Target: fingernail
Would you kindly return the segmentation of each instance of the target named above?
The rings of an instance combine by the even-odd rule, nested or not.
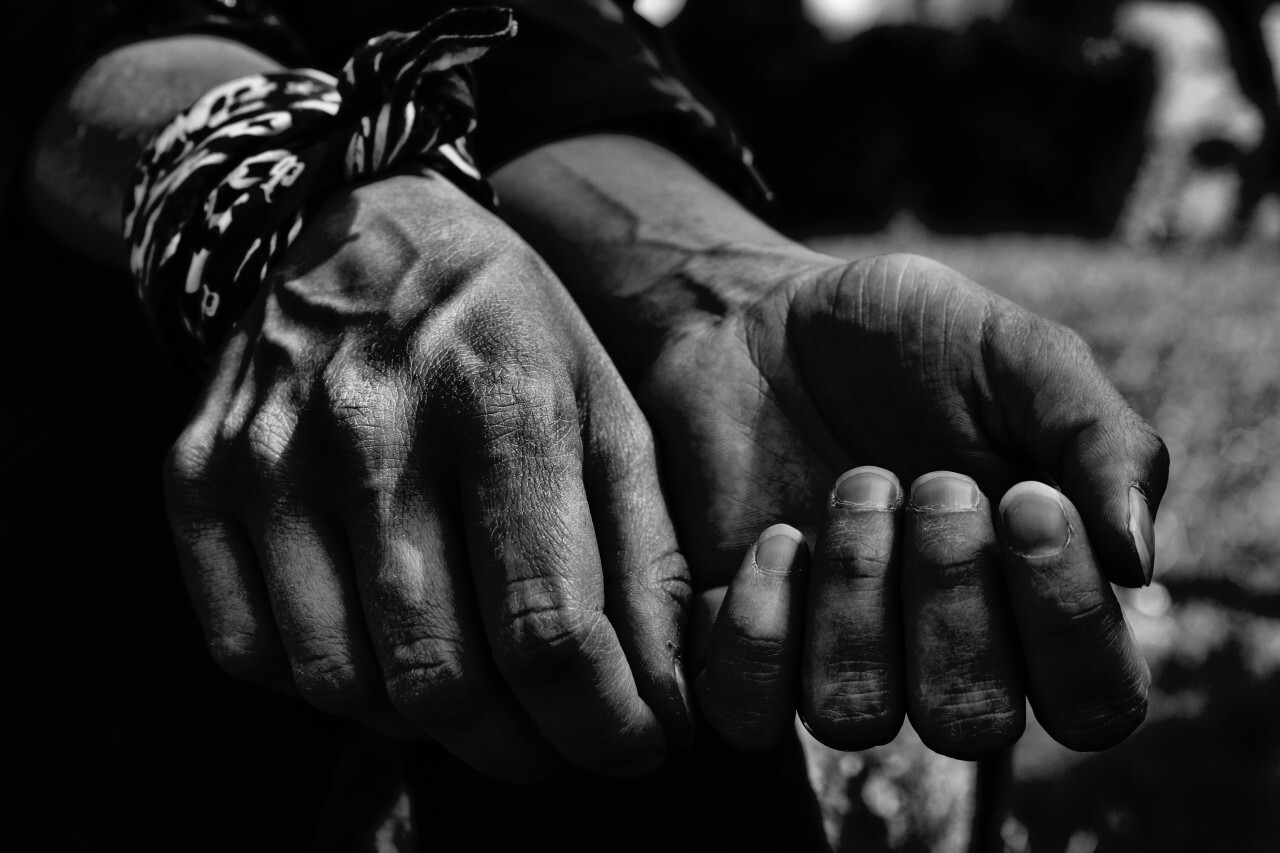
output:
[[[897,478],[892,472],[873,466],[863,466],[848,471],[837,480],[834,489],[834,502],[868,509],[885,510],[895,508],[899,502],[900,488]]]
[[[1142,569],[1146,586],[1152,582],[1154,571],[1154,533],[1153,524],[1144,494],[1136,487],[1131,487],[1129,493],[1129,532]]]
[[[1070,542],[1071,529],[1059,495],[1051,486],[1036,482],[1026,482],[1013,487],[1001,502],[1000,511],[1008,546],[1016,553],[1025,557],[1042,557],[1062,553]]]
[[[913,485],[911,493],[911,503],[915,508],[925,510],[963,510],[974,509],[978,505],[980,492],[975,482],[971,479],[962,475],[948,472],[937,472],[920,476]]]
[[[765,530],[761,535],[755,550],[754,563],[757,569],[763,573],[787,575],[792,573],[797,563],[796,555],[803,538],[799,532],[785,524],[776,524]]]

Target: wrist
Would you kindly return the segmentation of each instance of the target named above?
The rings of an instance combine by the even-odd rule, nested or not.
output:
[[[673,152],[634,136],[599,135],[550,143],[500,168],[491,178],[502,200],[498,211],[547,260],[568,288],[628,381],[649,362],[666,338],[694,324],[711,322],[744,309],[792,278],[837,263],[775,232]]]
[[[735,244],[689,253],[649,274],[636,277],[627,293],[597,293],[597,303],[583,312],[629,382],[633,380],[652,363],[670,339],[747,315],[764,301],[837,261],[810,251],[796,243],[786,246]]]

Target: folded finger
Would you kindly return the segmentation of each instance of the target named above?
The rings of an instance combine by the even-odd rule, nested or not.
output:
[[[687,744],[693,737],[693,721],[689,694],[684,675],[684,639],[689,609],[690,585],[688,568],[680,552],[657,473],[657,462],[650,430],[638,408],[625,391],[621,378],[612,373],[591,384],[584,428],[584,480],[598,542],[605,585],[605,611],[627,657],[639,694],[660,720],[674,742]]]
[[[954,758],[973,759],[1011,744],[1021,735],[1025,724],[1025,704],[1016,636],[1001,576],[1000,557],[987,501],[971,478],[948,472],[937,472],[919,477],[912,486],[903,553],[903,601],[908,714],[915,729],[929,748]]]
[[[1111,588],[1096,563],[1079,513],[1066,497],[1048,485],[1032,481],[1018,484],[1005,494],[1000,506],[1005,577],[1025,656],[1028,694],[1038,721],[1059,742],[1075,750],[1100,750],[1122,741],[1145,718],[1150,673]]]
[[[898,532],[902,499],[898,477],[883,468],[859,467],[843,475],[834,486],[815,552],[809,588],[801,682],[801,712],[807,728],[822,742],[839,750],[861,750],[893,740],[901,727],[905,713]]]
[[[400,483],[386,499],[342,506],[343,517],[351,534],[353,556],[366,618],[391,706],[404,718],[471,767],[491,777],[514,783],[532,782],[565,766],[524,712],[496,670],[480,620],[459,523],[441,500],[425,487]]]
[[[780,523],[763,530],[728,587],[710,632],[705,670],[696,679],[700,704],[709,723],[735,748],[751,751],[767,749],[776,745],[793,724],[796,708],[796,691],[800,653],[808,550],[800,532]]]
[[[263,503],[270,508],[256,515],[252,533],[279,634],[289,661],[294,685],[301,697],[319,710],[403,733],[401,721],[394,720],[382,690],[377,665],[361,613],[360,601],[352,572],[350,547],[337,516],[297,499],[267,498]]]
[[[605,613],[604,581],[593,521],[583,484],[582,451],[577,409],[571,393],[546,386],[544,378],[503,376],[483,379],[471,411],[480,415],[458,431],[473,441],[457,464],[463,523],[481,613],[497,667],[543,735],[566,760],[582,769],[632,777],[659,768],[665,759],[665,735],[652,710],[641,700],[624,650]]]
[[[165,463],[165,490],[166,506],[178,560],[212,658],[229,675],[292,693],[292,681],[288,660],[279,638],[252,540],[233,512],[210,498],[205,485],[205,466],[199,463],[180,439]]]

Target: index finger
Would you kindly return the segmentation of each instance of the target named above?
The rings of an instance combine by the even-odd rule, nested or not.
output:
[[[1005,579],[1023,647],[1028,678],[1028,695],[1038,720],[1055,740],[1075,750],[1099,750],[1113,745],[1128,735],[1145,717],[1150,673],[1112,590],[1098,570],[1078,513],[1067,498],[1045,484],[1033,481],[1017,484],[1003,497],[999,510]]]

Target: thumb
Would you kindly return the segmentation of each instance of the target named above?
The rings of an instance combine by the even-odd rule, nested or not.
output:
[[[746,554],[741,568],[729,585],[709,633],[705,669],[694,679],[699,701],[708,722],[731,746],[743,751],[759,751],[775,747],[794,722],[803,626],[809,553],[801,532],[787,525],[778,523],[764,530]]]
[[[1111,582],[1128,588],[1150,584],[1155,568],[1154,519],[1167,484],[1169,461],[1167,447],[1152,427],[1132,409],[1098,367],[1087,345],[1074,331],[1010,305],[1008,310],[996,313],[988,324],[984,344],[993,391],[1013,440],[1022,446],[1018,449],[1050,474],[1079,511],[1103,573]]]

